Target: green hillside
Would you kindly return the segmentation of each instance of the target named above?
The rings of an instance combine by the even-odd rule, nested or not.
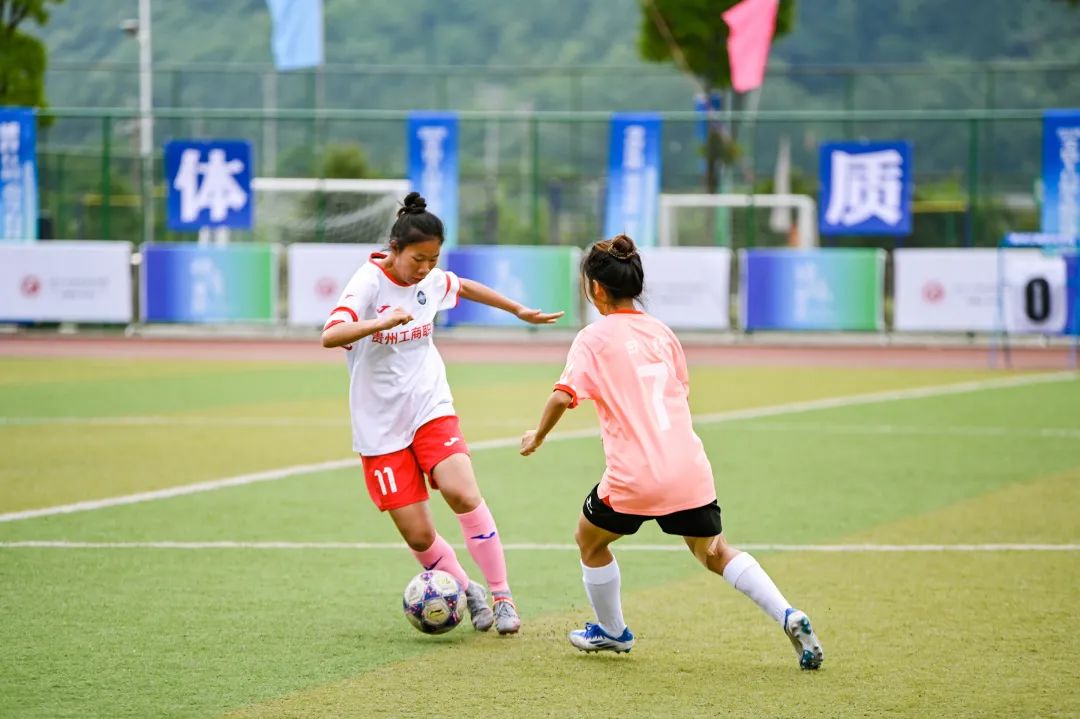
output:
[[[400,108],[441,105],[463,108],[571,108],[614,109],[646,105],[660,109],[686,109],[692,87],[667,66],[646,65],[637,59],[636,38],[641,15],[637,0],[590,0],[574,3],[535,3],[470,0],[448,4],[411,0],[389,3],[336,0],[326,3],[326,57],[331,67],[320,95],[327,106],[349,108]],[[985,73],[958,72],[950,63],[996,61],[1080,62],[1080,11],[1059,0],[981,0],[977,3],[943,3],[930,0],[799,0],[795,30],[775,47],[771,65],[775,76],[787,67],[794,80],[775,79],[766,86],[762,107],[828,106],[844,100],[862,107],[972,107],[992,102],[1002,107],[1027,107],[1080,102],[1080,83],[1075,82],[1075,70],[1050,69],[1031,75],[1001,71],[988,83]],[[158,105],[253,107],[264,104],[261,72],[270,67],[270,23],[264,0],[159,2],[153,8],[154,59],[160,68],[156,83]],[[137,46],[117,29],[122,19],[136,15],[135,0],[70,1],[55,8],[51,23],[41,31],[50,51],[49,97],[53,106],[135,105]],[[568,73],[510,73],[477,69],[444,79],[440,70],[381,74],[369,69],[340,74],[347,65],[538,67],[630,66],[631,70],[607,75],[587,70],[576,85],[567,80]],[[277,105],[310,107],[317,96],[304,72],[279,78]],[[870,65],[885,63],[926,63],[936,68],[934,76],[887,77]],[[854,89],[842,73],[806,74],[807,65],[867,64]],[[167,68],[194,63],[248,63],[250,72],[178,72]],[[88,63],[129,63],[128,69],[87,73]]]

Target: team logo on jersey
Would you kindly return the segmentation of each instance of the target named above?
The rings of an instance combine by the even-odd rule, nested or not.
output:
[[[427,300],[426,296],[423,290],[418,290],[417,295],[417,300],[420,305],[425,305]]]

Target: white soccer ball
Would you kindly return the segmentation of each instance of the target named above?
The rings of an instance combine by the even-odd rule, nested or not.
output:
[[[403,605],[404,613],[409,622],[421,632],[429,634],[440,634],[450,631],[461,622],[464,593],[456,579],[448,573],[440,570],[429,570],[416,575],[406,586],[403,596]]]

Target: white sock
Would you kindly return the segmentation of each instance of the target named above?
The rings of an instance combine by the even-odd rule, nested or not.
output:
[[[769,616],[782,625],[786,610],[791,607],[769,576],[760,566],[756,559],[746,552],[741,552],[726,565],[723,573],[724,579],[736,589],[750,598]]]
[[[601,628],[612,637],[619,637],[626,628],[622,613],[620,591],[620,573],[618,563],[613,559],[610,564],[599,568],[588,567],[582,562],[583,580],[586,591]]]

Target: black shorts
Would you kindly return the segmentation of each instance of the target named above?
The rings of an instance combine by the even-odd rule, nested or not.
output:
[[[722,533],[721,512],[716,500],[696,508],[683,510],[660,516],[649,516],[623,513],[615,510],[601,500],[597,493],[598,485],[593,488],[584,503],[582,512],[589,522],[602,529],[621,535],[633,535],[645,521],[655,520],[663,532],[672,535],[696,537],[711,537]]]

